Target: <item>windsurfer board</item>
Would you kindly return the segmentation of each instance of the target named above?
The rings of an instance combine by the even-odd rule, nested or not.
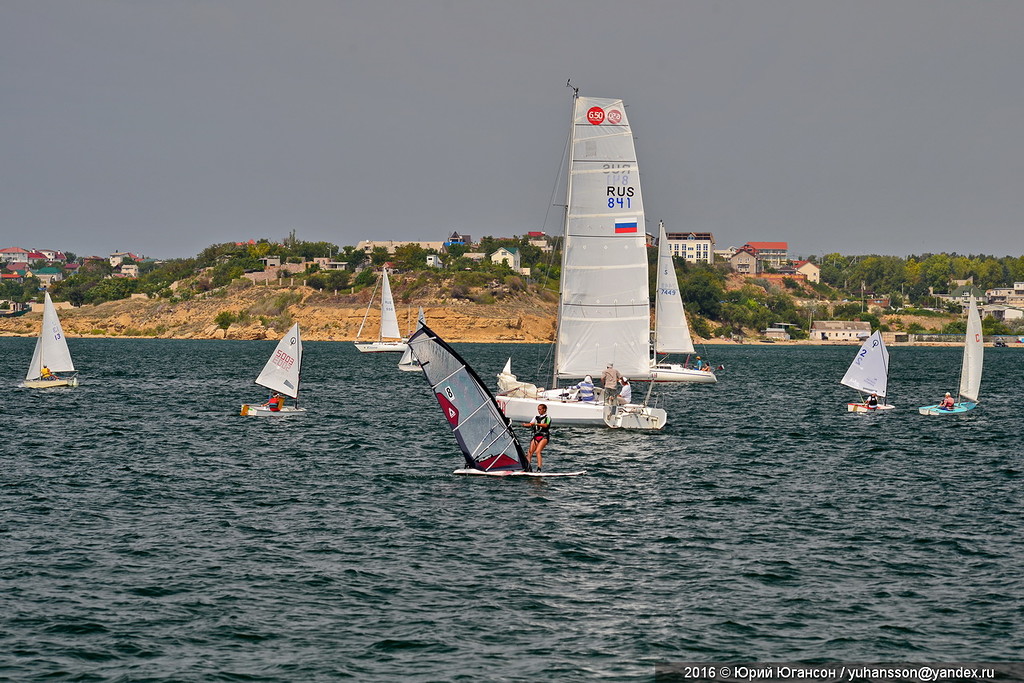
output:
[[[459,475],[477,475],[497,477],[517,477],[554,477],[577,476],[585,474],[587,471],[561,472],[538,472],[516,471],[487,471],[468,468],[455,470],[453,473]]]

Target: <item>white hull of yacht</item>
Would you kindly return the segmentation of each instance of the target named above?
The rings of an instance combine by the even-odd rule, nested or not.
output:
[[[404,353],[408,348],[407,342],[392,342],[378,341],[376,342],[354,342],[356,349],[364,353],[387,352],[393,352]]]
[[[513,422],[529,422],[538,414],[537,407],[543,403],[547,408],[547,413],[555,424],[582,426],[606,426],[614,428],[647,429],[662,429],[668,420],[666,410],[635,404],[619,405],[612,407],[596,401],[577,401],[578,391],[568,388],[544,390],[538,389],[535,385],[518,381],[515,375],[510,372],[510,362],[498,376],[499,394],[495,398],[504,415]]]
[[[679,364],[672,364],[660,363],[653,366],[649,380],[657,382],[709,383],[717,383],[717,378],[713,371],[686,367]]]
[[[582,426],[607,426],[615,428],[660,429],[664,427],[668,417],[664,410],[635,404],[629,404],[613,408],[596,402],[573,401],[564,401],[556,397],[548,397],[530,398],[499,395],[496,400],[504,415],[514,423],[532,421],[538,413],[538,406],[543,403],[547,408],[547,414],[555,425]],[[561,393],[554,389],[553,394]]]
[[[418,372],[422,370],[421,366],[417,363],[413,363],[407,364],[399,363],[397,367],[399,370],[409,372]]]

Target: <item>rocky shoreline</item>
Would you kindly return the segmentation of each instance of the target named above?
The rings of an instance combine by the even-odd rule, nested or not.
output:
[[[163,299],[136,298],[58,310],[65,332],[69,337],[92,338],[230,339],[241,340],[277,339],[294,321],[300,323],[306,341],[354,341],[365,316],[363,339],[374,339],[379,325],[379,309],[372,306],[367,314],[368,291],[355,295],[333,295],[305,287],[285,288],[250,287],[215,291],[185,301],[173,302]],[[414,329],[417,308],[423,307],[429,325],[453,342],[502,343],[553,343],[556,331],[556,303],[526,294],[493,303],[481,304],[462,299],[399,302],[400,327],[406,331]],[[0,336],[34,337],[38,334],[42,313],[38,312],[16,317],[0,317]],[[743,342],[747,345],[816,346],[857,346],[857,341],[779,340],[767,343],[754,339]],[[960,346],[959,342],[895,342],[893,333],[883,333],[887,346]],[[694,339],[698,345],[737,345],[732,339]],[[227,311],[234,320],[225,327],[216,318]],[[1024,343],[1009,346],[1024,348]]]

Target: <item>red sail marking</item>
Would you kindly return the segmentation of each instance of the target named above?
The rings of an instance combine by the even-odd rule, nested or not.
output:
[[[444,394],[436,393],[436,398],[441,406],[446,418],[453,427],[457,427],[459,423],[459,411]]]
[[[478,461],[477,465],[480,469],[485,470],[514,468],[519,469],[520,465],[519,461],[503,453],[491,457],[484,460]]]

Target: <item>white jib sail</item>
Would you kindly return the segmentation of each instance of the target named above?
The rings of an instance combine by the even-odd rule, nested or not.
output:
[[[254,382],[273,391],[279,392],[292,398],[297,398],[301,366],[302,346],[298,322],[290,329],[281,340],[260,374]]]
[[[33,356],[26,377],[27,381],[40,378],[41,370],[44,365],[54,372],[71,372],[75,370],[64,333],[48,291],[44,295],[44,307],[42,325]]]
[[[686,319],[672,256],[664,226],[660,225],[658,268],[655,319],[656,323],[655,336],[655,349],[657,353],[670,354],[694,354],[695,350]]]
[[[877,330],[862,344],[849,368],[841,381],[842,384],[864,393],[875,393],[881,397],[885,397],[887,389],[887,377],[889,361],[889,354],[882,340],[881,333]]]
[[[406,348],[399,362],[399,365],[412,365],[415,361],[412,351],[412,346]],[[421,328],[425,326],[425,315],[422,307],[419,307],[416,330],[418,331]]]
[[[387,270],[384,269],[382,277],[381,323],[380,333],[380,337],[385,338],[400,339],[402,336],[399,329],[397,315],[388,277]]]
[[[981,321],[976,302],[973,295],[970,300],[961,373],[959,395],[971,401],[978,401],[982,374],[983,357],[984,353]]]
[[[633,137],[622,100],[578,97],[575,101],[570,155],[567,210],[565,223],[559,325],[555,364],[558,377],[579,377],[598,374],[611,362],[624,376],[644,376],[650,373],[650,319],[644,212]]]

